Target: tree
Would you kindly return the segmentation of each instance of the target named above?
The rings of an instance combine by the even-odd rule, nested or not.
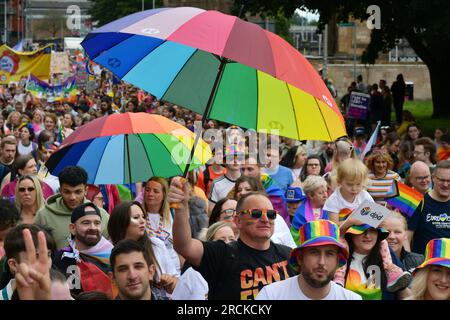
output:
[[[303,25],[308,25],[308,21],[305,17],[299,16],[301,15],[297,12],[294,12],[293,17],[292,15],[291,23],[294,25],[302,26]]]
[[[142,4],[143,0],[94,0],[94,3],[89,12],[92,17],[92,21],[98,21],[98,25],[101,26],[130,14],[138,12],[142,10]],[[146,10],[151,9],[153,4],[153,0],[144,0],[144,9]],[[164,3],[163,4],[163,0],[155,0],[155,8],[162,7]]]
[[[433,104],[433,117],[450,117],[450,109],[447,96],[450,91],[450,82],[447,77],[450,73],[450,67],[448,61],[450,54],[450,7],[445,0],[345,0],[338,1],[316,0],[235,0],[233,10],[244,5],[244,12],[257,13],[264,12],[272,14],[282,10],[286,16],[292,16],[297,8],[318,11],[320,15],[319,26],[323,27],[335,14],[338,22],[347,22],[349,18],[353,17],[362,21],[370,16],[365,12],[370,5],[378,5],[381,13],[381,28],[372,30],[371,40],[362,57],[362,63],[374,63],[380,52],[385,52],[394,47],[397,39],[405,38],[429,69]]]
[[[62,38],[67,31],[66,18],[64,14],[59,12],[55,10],[52,10],[47,13],[43,19],[38,20],[33,28],[34,33],[34,38],[38,39],[41,38],[50,37],[53,39]]]

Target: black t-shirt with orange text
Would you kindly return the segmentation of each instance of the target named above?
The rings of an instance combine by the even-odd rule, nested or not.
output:
[[[288,261],[291,248],[271,242],[268,250],[257,250],[250,247],[239,240],[232,244],[226,244],[221,241],[213,241],[203,242],[204,252],[200,266],[195,270],[199,271],[208,283],[209,289],[208,300],[253,300],[259,292],[264,286],[280,280],[284,280],[295,275],[294,270],[289,266]]]

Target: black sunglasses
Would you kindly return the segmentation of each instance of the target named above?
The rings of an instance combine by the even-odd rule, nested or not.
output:
[[[260,219],[262,216],[264,212],[267,217],[267,218],[271,220],[275,220],[278,213],[278,211],[270,209],[268,210],[255,209],[251,209],[249,210],[245,210],[240,212],[240,214],[244,214],[242,213],[249,214],[252,218],[256,219]]]
[[[27,190],[29,192],[31,192],[35,190],[35,188],[33,187],[24,188],[26,187],[21,187],[17,189],[19,190],[18,191],[22,193],[26,191]]]

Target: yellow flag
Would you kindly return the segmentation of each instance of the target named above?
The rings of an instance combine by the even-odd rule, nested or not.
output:
[[[6,45],[2,45],[0,48],[0,84],[7,84],[10,82],[18,82],[23,79],[27,79],[29,74],[32,74],[42,80],[48,80],[50,75],[51,49],[51,45],[48,45],[38,50],[30,52],[19,52],[14,50]]]

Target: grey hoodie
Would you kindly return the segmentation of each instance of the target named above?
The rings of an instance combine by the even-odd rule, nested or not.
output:
[[[50,227],[53,231],[53,236],[56,242],[57,248],[59,250],[69,245],[67,239],[70,235],[69,226],[71,222],[71,215],[72,211],[65,204],[61,195],[62,194],[55,194],[47,199],[45,206],[38,211],[34,219],[34,223],[44,226]],[[102,208],[100,208],[102,224],[102,233],[105,238],[109,238],[107,231],[107,227],[109,219],[108,213]],[[85,198],[83,203],[91,202]]]

